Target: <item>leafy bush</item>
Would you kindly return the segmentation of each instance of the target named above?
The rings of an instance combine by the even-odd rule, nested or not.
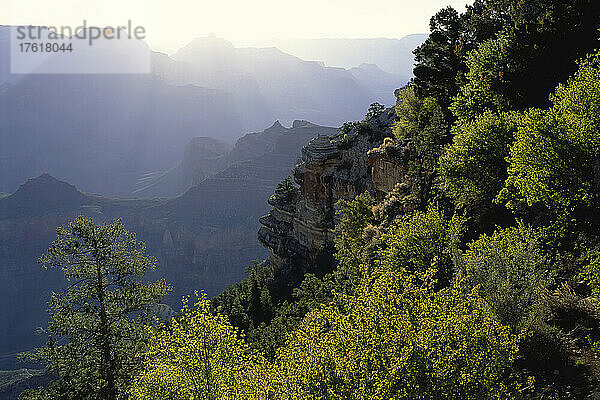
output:
[[[461,121],[453,128],[454,138],[452,145],[446,150],[440,160],[440,166],[441,186],[445,193],[454,200],[457,207],[474,211],[478,208],[489,207],[504,185],[507,175],[507,163],[505,159],[509,154],[510,146],[514,139],[518,118],[518,114],[497,114],[487,111],[470,122]]]
[[[133,382],[131,393],[132,399],[230,399],[259,398],[266,389],[262,380],[265,363],[261,357],[252,352],[223,315],[211,313],[209,300],[203,294],[195,304],[193,309],[189,309],[185,298],[181,315],[175,318],[168,324],[149,329],[150,339],[144,355],[144,370]]]
[[[503,380],[517,354],[517,339],[508,328],[501,325],[481,304],[476,294],[453,288],[434,293],[430,282],[423,284],[405,271],[388,271],[374,275],[370,281],[359,288],[355,296],[340,296],[332,303],[310,313],[298,330],[293,333],[277,358],[277,368],[281,377],[277,382],[278,388],[286,399],[429,399],[436,398],[459,399],[483,399],[502,398],[506,391]]]
[[[600,174],[598,153],[600,155],[600,54],[596,53],[582,62],[579,71],[564,85],[560,85],[551,99],[554,106],[547,110],[531,110],[526,113],[516,133],[516,140],[510,150],[508,176],[505,187],[499,195],[499,200],[504,201],[510,208],[538,206],[543,208],[545,213],[555,218],[570,219],[578,216],[582,221],[589,220],[596,212],[600,190]]]
[[[463,276],[471,287],[478,287],[481,295],[488,303],[503,323],[519,329],[527,329],[539,321],[543,321],[547,315],[543,300],[544,292],[549,285],[553,283],[553,272],[548,263],[541,248],[541,237],[539,232],[521,222],[515,227],[496,230],[491,236],[483,235],[475,241],[469,244],[463,259],[457,263],[457,272],[459,276]]]
[[[354,284],[364,276],[367,258],[365,251],[366,244],[363,234],[366,227],[374,222],[372,208],[373,200],[369,194],[366,192],[356,197],[353,201],[340,200],[336,205],[337,209],[336,214],[340,221],[336,226],[334,230],[334,241],[336,249],[335,256],[339,263],[337,269],[338,273],[343,275]]]
[[[403,217],[393,224],[381,238],[385,245],[379,253],[380,264],[386,268],[397,270],[406,269],[420,277],[432,268],[436,270],[441,286],[446,284],[451,280],[454,250],[460,240],[465,220],[457,215],[448,222],[437,207],[431,205],[426,212],[418,211]]]
[[[441,152],[442,145],[449,139],[448,134],[449,127],[444,118],[443,110],[434,98],[430,97],[423,99],[418,98],[413,87],[409,86],[400,90],[397,95],[397,99],[396,112],[398,120],[394,126],[393,133],[398,140],[410,140],[414,143],[424,168],[433,169]]]
[[[367,113],[365,116],[365,120],[368,121],[376,118],[383,114],[385,110],[385,106],[379,103],[375,102],[370,105],[368,109]]]
[[[515,95],[511,86],[511,78],[519,73],[519,64],[513,61],[515,44],[514,46],[515,37],[507,34],[501,34],[496,38],[485,41],[476,49],[471,52],[467,58],[466,63],[468,70],[466,77],[467,82],[461,87],[451,107],[454,114],[458,119],[471,120],[489,110],[497,113],[514,109],[514,99]]]

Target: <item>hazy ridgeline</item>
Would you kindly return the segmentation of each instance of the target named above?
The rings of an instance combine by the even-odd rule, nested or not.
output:
[[[393,103],[393,90],[407,82],[410,76],[409,66],[400,74],[385,72],[372,64],[357,65],[350,69],[326,67],[316,61],[306,61],[274,48],[236,48],[225,40],[211,36],[194,40],[171,57],[151,51],[143,42],[124,40],[97,49],[79,60],[82,65],[94,65],[100,59],[108,65],[124,63],[130,58],[149,57],[152,74],[67,75],[59,74],[18,75],[9,73],[10,27],[0,27],[0,188],[0,192],[12,192],[27,179],[45,172],[76,185],[84,191],[111,195],[132,196],[140,179],[148,174],[162,173],[176,166],[186,145],[195,137],[210,137],[232,145],[244,134],[264,129],[278,119],[286,125],[300,119],[327,126],[340,126],[344,121],[360,119],[371,102]],[[70,59],[49,57],[40,68],[55,71]],[[411,50],[406,48],[403,56],[412,60]]]

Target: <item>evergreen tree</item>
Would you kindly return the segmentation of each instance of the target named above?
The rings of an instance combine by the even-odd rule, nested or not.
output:
[[[126,388],[140,366],[135,354],[145,335],[144,323],[148,322],[152,306],[169,290],[164,280],[151,283],[141,282],[142,275],[156,268],[156,260],[145,253],[145,245],[137,240],[135,234],[126,231],[122,220],[98,225],[90,218],[79,217],[66,227],[58,227],[57,232],[58,236],[40,262],[46,267],[60,268],[70,284],[64,291],[52,293],[48,311],[51,318],[47,331],[48,339],[46,346],[23,356],[29,360],[43,363],[50,373],[57,375],[59,379],[51,384],[49,388],[26,393],[24,398],[55,398],[112,400],[126,398]]]

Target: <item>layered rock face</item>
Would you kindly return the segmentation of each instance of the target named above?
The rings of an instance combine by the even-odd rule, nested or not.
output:
[[[385,137],[391,136],[391,129],[395,116],[394,109],[387,109],[381,115],[354,127],[343,139],[321,135],[311,141],[302,151],[302,162],[294,168],[294,180],[299,186],[298,190],[276,191],[269,201],[273,208],[268,214],[260,219],[262,225],[258,234],[259,242],[269,250],[269,262],[282,270],[294,266],[308,271],[322,261],[326,261],[332,254],[330,250],[333,245],[333,230],[336,220],[336,202],[341,199],[351,200],[358,195],[367,191],[373,195],[379,190],[373,181],[367,154],[369,150],[380,145]]]
[[[136,195],[142,197],[173,197],[183,194],[188,188],[203,184],[204,180],[214,181],[214,178],[228,182],[231,177],[246,179],[239,185],[255,186],[256,182],[248,182],[247,178],[254,180],[258,178],[264,181],[261,185],[266,187],[266,193],[271,193],[274,187],[293,167],[297,161],[299,150],[314,137],[321,133],[332,134],[336,133],[336,128],[320,126],[304,120],[295,120],[290,128],[283,127],[279,121],[263,131],[247,134],[238,140],[233,148],[224,143],[208,138],[195,138],[186,147],[182,163],[163,174],[148,174],[140,179]]]
[[[392,192],[398,183],[406,181],[409,168],[408,163],[404,163],[394,158],[390,157],[381,151],[371,151],[368,156],[368,163],[371,168],[372,181],[375,187],[375,199],[379,201],[383,200],[389,192]]]

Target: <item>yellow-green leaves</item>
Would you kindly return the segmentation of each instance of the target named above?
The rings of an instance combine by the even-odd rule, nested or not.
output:
[[[434,292],[432,279],[422,280],[405,271],[388,270],[377,271],[357,288],[354,295],[337,295],[333,301],[308,313],[298,328],[291,333],[273,361],[268,361],[249,350],[245,343],[222,315],[210,313],[208,302],[203,296],[192,310],[184,309],[182,315],[167,325],[151,331],[151,339],[144,357],[145,371],[135,380],[131,393],[134,399],[279,399],[284,400],[367,399],[378,400],[401,399],[505,399],[507,390],[503,382],[518,352],[517,337],[497,320],[491,311],[475,292],[465,291],[460,285]]]
[[[517,352],[517,339],[489,313],[476,294],[452,288],[433,293],[430,284],[417,284],[411,276],[403,272],[386,271],[375,275],[359,289],[356,296],[342,296],[333,303],[309,314],[300,328],[290,336],[287,346],[281,350],[276,364],[284,377],[279,389],[286,399],[479,399],[500,398],[504,390],[501,379],[510,366]]]
[[[190,310],[185,299],[181,316],[176,317],[167,325],[150,328],[150,340],[144,356],[144,371],[135,379],[131,392],[133,399],[230,399],[261,398],[261,391],[266,391],[268,387],[263,380],[266,376],[263,370],[266,366],[263,359],[251,352],[224,315],[210,313],[210,303],[203,294]]]
[[[565,85],[560,85],[552,97],[553,106],[547,110],[531,110],[526,113],[518,129],[515,142],[510,151],[507,184],[499,196],[499,200],[514,208],[520,205],[542,207],[556,218],[570,218],[577,209],[588,207],[597,207],[600,178],[600,56],[597,52],[582,62],[578,71]]]
[[[451,107],[453,112],[458,119],[471,120],[488,110],[498,113],[510,110],[514,104],[511,98],[515,96],[514,90],[511,86],[511,78],[523,67],[514,61],[515,38],[509,34],[503,33],[480,44],[478,48],[471,52],[466,61],[468,72],[466,76],[467,83],[462,86]]]
[[[470,243],[464,257],[457,264],[458,273],[470,287],[478,287],[481,295],[491,307],[502,322],[519,330],[527,330],[533,324],[543,320],[547,313],[543,301],[543,292],[553,281],[553,271],[542,249],[542,240],[540,232],[520,222],[516,227],[496,230],[492,235],[483,235],[477,240]]]
[[[441,211],[435,206],[430,206],[425,213],[418,211],[404,216],[389,228],[388,232],[384,234],[383,239],[385,245],[379,253],[380,265],[385,269],[399,270],[406,269],[417,276],[422,277],[432,268],[437,271],[437,278],[441,280],[443,284],[447,284],[452,274],[452,251],[460,239],[464,222],[463,218],[456,216],[450,221],[446,221]]]
[[[505,159],[509,155],[509,150],[514,138],[518,116],[512,113],[496,114],[488,111],[478,116],[472,121],[459,121],[453,129],[454,137],[452,145],[445,151],[440,160],[441,186],[445,193],[452,198],[458,208],[481,212],[480,208],[490,206],[492,202],[504,185],[507,174],[506,170],[508,165]]]
[[[335,255],[339,262],[338,271],[351,278],[358,279],[362,277],[363,272],[361,265],[363,265],[366,257],[365,252],[366,243],[363,234],[366,227],[374,222],[374,218],[372,210],[373,200],[369,194],[366,192],[356,197],[353,201],[340,200],[336,205],[338,209],[336,213],[340,220],[334,230],[334,241],[337,252]]]

